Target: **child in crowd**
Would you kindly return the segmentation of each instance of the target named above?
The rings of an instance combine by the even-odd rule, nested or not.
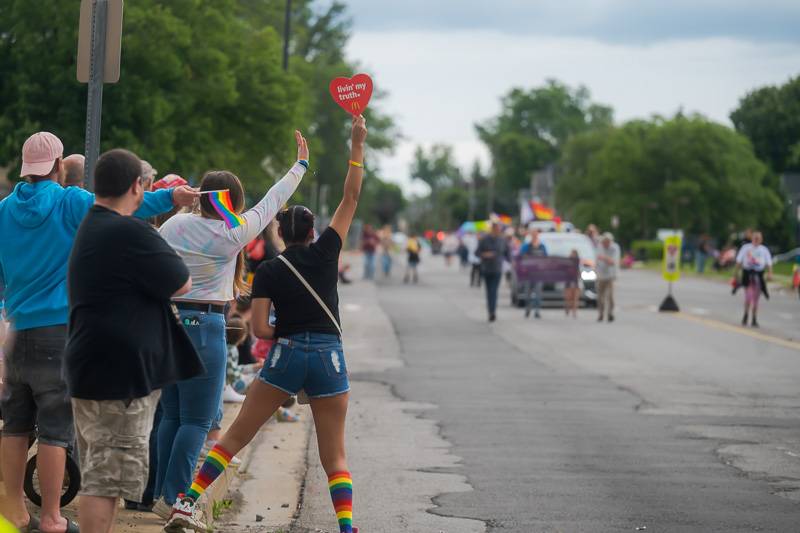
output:
[[[407,257],[407,267],[404,279],[404,283],[408,283],[412,280],[414,284],[418,283],[418,266],[420,262],[421,247],[419,241],[416,236],[416,234],[413,234],[408,238],[406,247]]]

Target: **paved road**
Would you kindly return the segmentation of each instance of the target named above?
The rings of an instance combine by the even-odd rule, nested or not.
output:
[[[800,345],[786,340],[794,334],[800,303],[781,296],[761,315],[766,328],[757,334],[736,326],[740,304],[722,284],[693,280],[680,284],[677,294],[685,313],[671,317],[653,312],[665,289],[654,274],[626,271],[619,283],[617,323],[597,323],[593,312],[585,310],[576,322],[557,310],[547,310],[542,321],[525,320],[504,295],[497,324],[486,323],[481,292],[468,289],[465,276],[429,257],[420,286],[404,286],[395,279],[379,283],[377,297],[394,328],[405,367],[357,376],[390,383],[402,399],[434,404],[439,407],[422,415],[435,421],[463,464],[452,471],[466,475],[474,491],[440,495],[436,500],[439,514],[483,520],[495,532],[585,531],[590,532],[647,530],[677,532],[800,531],[800,508],[796,500],[800,477]]]

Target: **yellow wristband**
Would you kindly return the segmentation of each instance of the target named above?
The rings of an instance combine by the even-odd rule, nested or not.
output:
[[[361,168],[363,169],[364,167],[363,163],[358,162],[353,160],[349,160],[349,164],[352,166],[356,167]]]

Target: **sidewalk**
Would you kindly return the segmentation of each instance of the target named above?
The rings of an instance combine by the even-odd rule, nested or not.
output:
[[[298,423],[277,423],[274,418],[261,430],[252,443],[238,455],[242,462],[238,468],[230,468],[210,488],[203,503],[209,525],[214,524],[217,531],[233,532],[244,531],[255,533],[287,530],[297,512],[302,481],[306,472],[305,455],[312,418],[310,410],[305,406],[296,406],[292,409],[301,416]],[[152,513],[126,510],[121,507],[113,530],[118,533],[158,533],[163,530],[164,520]],[[225,404],[225,413],[222,425],[224,430],[231,425],[239,410],[241,404]],[[71,504],[62,510],[65,517],[77,521],[78,497]],[[39,508],[28,502],[29,513],[39,516]],[[0,495],[5,494],[0,480]]]
[[[384,373],[403,366],[402,351],[392,324],[380,305],[375,283],[360,281],[360,258],[349,257],[354,268],[352,285],[340,285],[341,312],[344,330],[344,347],[351,380],[351,394],[346,433],[348,460],[354,481],[354,524],[367,533],[484,533],[485,525],[479,521],[436,515],[436,499],[440,494],[473,490],[463,475],[450,472],[458,471],[460,459],[449,452],[451,445],[441,437],[437,424],[432,418],[435,405],[406,401],[398,398],[383,380]],[[319,461],[315,435],[312,430],[308,452],[308,473],[304,487],[301,512],[291,531],[295,533],[333,533],[338,531],[327,487],[327,479]],[[401,273],[396,267],[394,283]]]

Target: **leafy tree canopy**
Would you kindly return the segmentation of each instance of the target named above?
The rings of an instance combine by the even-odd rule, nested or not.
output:
[[[357,66],[347,61],[344,54],[350,23],[343,5],[337,1],[322,10],[315,8],[313,0],[293,0],[291,56],[288,74],[282,67],[284,3],[256,0],[138,0],[125,5],[121,79],[117,85],[105,85],[101,150],[119,146],[131,149],[164,173],[173,171],[197,180],[209,168],[226,168],[236,172],[255,197],[285,171],[294,156],[293,129],[302,129],[310,139],[313,172],[308,174],[297,198],[302,200],[313,187],[331,185],[330,205],[337,203],[347,165],[350,118],[331,101],[326,88],[333,77],[352,74]],[[4,27],[0,32],[0,166],[11,166],[10,177],[18,176],[20,146],[36,130],[50,130],[64,141],[66,153],[83,152],[87,88],[74,79],[80,2],[9,0],[0,3],[0,17]],[[375,103],[368,111],[370,153],[391,149],[397,134],[392,118],[380,114]]]
[[[748,94],[741,100],[738,108],[732,112],[730,117],[737,130],[747,136],[751,141],[759,158],[766,162],[776,173],[791,171],[800,173],[800,75],[780,86],[771,86],[758,89]]]
[[[724,238],[732,229],[776,224],[783,215],[782,201],[776,189],[770,185],[770,170],[755,155],[748,139],[729,128],[697,116],[685,117],[679,114],[672,119],[635,120],[616,128],[579,133],[566,144],[561,161],[561,174],[557,187],[557,206],[568,218],[580,226],[595,222],[607,228],[612,216],[618,216],[620,221],[618,232],[625,242],[639,237],[652,238],[658,227],[677,227],[694,234],[706,232]]]
[[[502,110],[499,116],[476,126],[479,137],[487,146],[491,152],[497,191],[501,195],[515,195],[517,190],[528,187],[532,173],[558,160],[564,145],[571,136],[584,131],[608,128],[613,124],[613,114],[611,108],[593,103],[588,90],[582,86],[574,89],[555,80],[549,80],[544,86],[528,90],[514,88],[502,100]]]

